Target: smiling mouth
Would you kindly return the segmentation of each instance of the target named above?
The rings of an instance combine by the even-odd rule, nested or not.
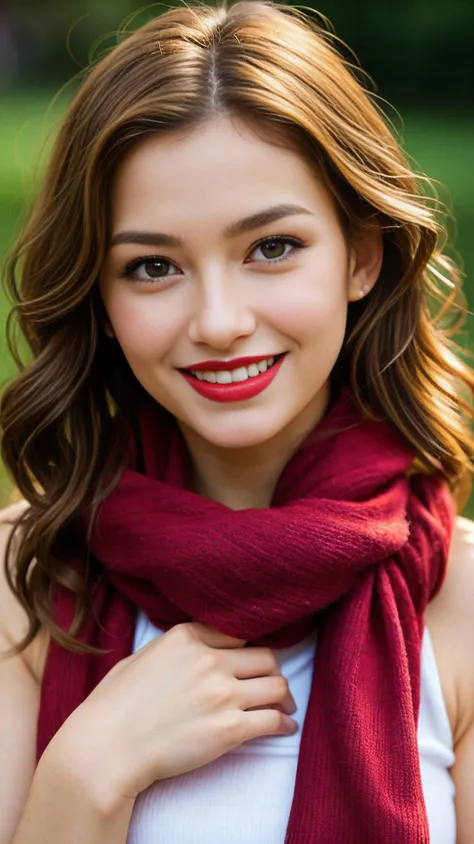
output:
[[[234,369],[220,370],[216,368],[207,370],[203,369],[195,370],[182,369],[178,370],[192,389],[207,400],[220,403],[235,402],[242,402],[252,399],[266,390],[278,375],[288,353],[284,353],[254,361],[250,358],[243,358],[239,367]],[[206,364],[216,367],[221,363],[217,361],[210,361]],[[251,361],[243,365],[242,361]],[[221,365],[227,365],[223,361]]]
[[[218,369],[200,371],[186,369],[180,370],[197,380],[215,384],[229,385],[235,383],[242,383],[246,381],[257,377],[266,372],[277,364],[286,353],[281,353],[275,356],[270,356],[264,360],[247,365],[238,367],[233,370],[216,370]]]

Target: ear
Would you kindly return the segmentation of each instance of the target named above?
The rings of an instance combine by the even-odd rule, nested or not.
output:
[[[104,333],[110,338],[115,338],[115,334],[111,324],[108,320],[106,321],[105,321],[103,325]]]
[[[358,301],[371,291],[377,280],[381,270],[383,259],[383,241],[381,229],[377,227],[361,233],[356,237],[350,248],[349,263],[348,294],[348,301]]]

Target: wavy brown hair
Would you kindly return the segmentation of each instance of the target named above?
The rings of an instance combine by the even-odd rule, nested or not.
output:
[[[14,555],[10,537],[6,566],[10,586],[29,616],[29,632],[14,651],[25,649],[42,626],[66,648],[88,651],[75,640],[89,601],[84,582],[65,562],[62,551],[78,514],[88,507],[95,508],[117,481],[123,468],[124,425],[132,421],[140,388],[117,343],[104,336],[104,309],[98,291],[98,277],[108,245],[108,205],[111,179],[123,156],[145,135],[190,130],[222,112],[242,119],[264,139],[299,152],[331,190],[348,237],[373,226],[381,227],[384,243],[383,267],[375,287],[363,301],[350,304],[346,338],[332,378],[351,385],[364,414],[389,420],[415,449],[417,471],[442,471],[455,495],[473,470],[474,445],[470,399],[474,389],[474,376],[452,338],[464,320],[466,307],[456,266],[445,256],[445,229],[435,200],[427,194],[428,179],[416,177],[378,105],[354,67],[342,58],[324,22],[309,13],[265,0],[242,0],[213,7],[199,5],[171,8],[122,39],[106,56],[88,68],[57,135],[48,167],[27,224],[7,262],[5,276],[12,304],[8,327],[10,347],[20,371],[4,391],[1,405],[2,457],[28,505],[20,522]],[[77,613],[69,634],[58,629],[51,614],[51,586],[61,583],[77,594]],[[29,361],[22,364],[16,339],[17,329],[29,348]]]

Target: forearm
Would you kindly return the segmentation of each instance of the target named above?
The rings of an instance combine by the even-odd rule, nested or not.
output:
[[[64,754],[53,748],[44,754],[37,768],[23,813],[12,844],[125,844],[134,802],[131,798],[116,799],[98,770],[91,778],[88,772],[82,772],[66,760]]]

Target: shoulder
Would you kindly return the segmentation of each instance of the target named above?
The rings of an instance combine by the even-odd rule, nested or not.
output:
[[[16,645],[25,635],[28,629],[28,619],[25,611],[12,592],[7,581],[5,567],[7,544],[16,522],[28,505],[24,500],[0,510],[0,636],[2,643],[2,649]],[[29,671],[39,685],[40,685],[49,641],[49,637],[46,630],[41,628],[32,643],[22,652],[21,657]],[[13,557],[17,546],[14,539],[12,547]],[[10,564],[14,566],[14,559]]]
[[[441,683],[451,723],[455,744],[474,721],[474,660],[471,656],[474,652],[474,522],[466,518],[458,517],[455,522],[446,577],[442,587],[427,609],[426,620],[436,656]]]

